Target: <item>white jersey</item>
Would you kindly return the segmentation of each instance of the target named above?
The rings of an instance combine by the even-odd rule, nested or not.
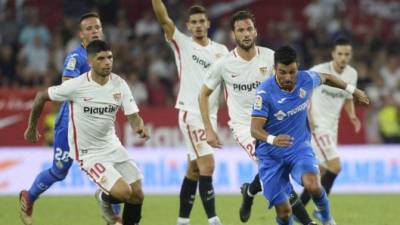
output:
[[[219,58],[228,53],[228,50],[226,46],[209,40],[209,44],[206,46],[202,46],[196,43],[192,38],[185,35],[176,28],[172,39],[169,43],[174,52],[180,83],[179,91],[175,107],[179,109],[191,112],[191,113],[200,114],[199,105],[197,100],[201,88],[204,83],[205,77],[212,64]],[[219,105],[220,87],[218,90],[210,96],[210,114],[212,117],[216,117]]]
[[[70,157],[78,160],[86,155],[106,156],[117,149],[123,149],[120,141],[115,132],[115,121],[118,109],[122,107],[125,115],[131,115],[139,111],[131,92],[126,82],[116,74],[110,74],[110,80],[104,85],[100,85],[91,79],[91,70],[89,72],[78,77],[64,82],[61,85],[49,87],[48,93],[51,100],[58,101],[70,101],[68,137],[70,149]]]
[[[274,62],[274,51],[267,48],[256,46],[256,56],[249,61],[245,60],[238,55],[236,48],[227,55],[214,64],[209,74],[205,83],[208,88],[213,90],[217,88],[219,84],[224,83],[225,86],[228,110],[230,118],[230,126],[236,123],[243,124],[250,127],[251,116],[251,112],[254,102],[256,89],[258,85],[272,74]]]
[[[314,89],[311,102],[312,106],[312,114],[314,122],[317,125],[318,129],[331,129],[336,132],[337,130],[340,113],[345,100],[346,99],[352,99],[352,95],[341,89],[336,88],[325,85],[321,85],[315,89]],[[358,75],[356,70],[352,66],[347,65],[342,73],[338,74],[333,67],[333,62],[328,62],[317,65],[310,69],[320,73],[325,73],[334,75],[338,78],[349,84],[356,85]]]

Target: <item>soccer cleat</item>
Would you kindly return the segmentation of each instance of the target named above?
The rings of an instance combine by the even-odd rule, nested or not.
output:
[[[328,219],[328,221],[323,223],[323,225],[337,225],[334,219],[333,218],[332,216],[329,221]]]
[[[240,220],[244,223],[248,221],[250,217],[251,211],[251,209],[253,202],[254,197],[250,197],[247,193],[250,185],[249,183],[245,183],[241,185],[242,203],[240,209]]]
[[[209,225],[222,225],[222,224],[219,218],[217,216],[215,217],[211,218],[213,219],[209,219]]]
[[[20,217],[22,221],[25,225],[32,225],[32,221],[33,203],[30,201],[28,193],[26,190],[22,190],[19,195],[20,211]]]
[[[115,215],[113,211],[112,206],[111,204],[106,202],[101,199],[101,195],[102,191],[98,189],[95,193],[95,197],[100,208],[103,219],[107,222],[107,225],[121,225],[120,220],[122,223],[122,220],[119,215]]]
[[[318,209],[314,209],[313,214],[314,218],[315,218],[321,222],[323,221],[322,216],[319,210]]]

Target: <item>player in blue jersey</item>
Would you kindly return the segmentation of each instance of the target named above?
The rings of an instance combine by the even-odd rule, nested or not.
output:
[[[68,102],[64,102],[61,106],[56,120],[54,132],[54,143],[53,147],[54,151],[52,167],[39,173],[29,190],[22,190],[20,193],[20,203],[21,207],[20,212],[20,217],[24,224],[28,225],[32,224],[32,217],[33,205],[37,198],[57,181],[62,181],[67,175],[73,161],[72,159],[68,157],[69,150],[68,141],[68,119],[69,111]],[[98,13],[91,12],[83,15],[80,19],[79,24],[80,28],[79,35],[82,42],[80,46],[75,49],[68,54],[65,60],[62,76],[63,81],[77,77],[82,74],[89,71],[90,67],[87,61],[87,53],[85,47],[93,40],[102,39],[103,37],[102,25]],[[119,222],[120,218],[115,215],[115,220]]]
[[[345,90],[361,103],[368,105],[369,101],[365,93],[354,86],[346,83],[332,75],[308,71],[298,71],[297,57],[294,49],[287,45],[278,49],[274,55],[274,66],[276,73],[261,84],[257,89],[255,102],[253,108],[251,124],[251,134],[257,140],[256,147],[256,155],[259,160],[259,175],[264,188],[264,196],[270,201],[270,207],[274,206],[277,214],[276,221],[278,225],[293,225],[293,220],[289,200],[289,194],[292,190],[289,180],[289,175],[310,193],[314,202],[321,213],[323,225],[332,225],[336,224],[330,212],[329,202],[325,191],[321,185],[320,181],[318,164],[310,144],[310,130],[307,117],[307,109],[313,89],[322,84],[327,85]]]

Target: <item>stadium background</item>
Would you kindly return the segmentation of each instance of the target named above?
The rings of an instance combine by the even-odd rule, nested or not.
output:
[[[0,202],[16,206],[16,195],[20,189],[29,187],[37,173],[51,164],[52,152],[50,148],[57,104],[47,104],[42,120],[42,141],[35,146],[23,140],[23,134],[36,90],[60,83],[60,75],[65,55],[79,44],[77,33],[77,21],[82,13],[94,10],[100,13],[106,40],[112,44],[114,59],[114,72],[126,78],[141,109],[141,114],[149,126],[152,139],[143,145],[134,135],[121,114],[118,118],[118,134],[134,158],[138,160],[145,174],[145,191],[150,196],[148,205],[157,204],[153,194],[170,194],[159,198],[164,198],[176,207],[178,203],[176,198],[185,169],[185,150],[177,122],[177,110],[173,108],[179,82],[172,52],[166,44],[159,25],[154,17],[149,0],[89,0],[85,1],[37,0],[1,0],[0,6]],[[330,43],[337,37],[344,35],[352,40],[354,47],[354,58],[351,64],[358,70],[359,76],[358,86],[366,91],[373,103],[367,107],[357,107],[357,113],[363,122],[363,130],[356,135],[345,114],[341,119],[339,131],[339,149],[343,157],[343,171],[333,189],[333,200],[339,199],[333,210],[346,212],[341,203],[357,197],[361,194],[369,194],[361,205],[378,198],[384,207],[390,205],[400,192],[400,108],[400,2],[395,0],[236,0],[193,1],[166,0],[169,13],[179,28],[185,32],[186,9],[195,2],[207,6],[211,22],[210,37],[217,42],[225,43],[231,50],[235,45],[230,34],[229,19],[232,12],[241,9],[249,9],[257,16],[258,44],[274,49],[283,44],[292,44],[300,54],[300,64],[303,69],[330,59]],[[224,102],[219,114],[219,134],[224,143],[224,149],[217,152],[216,193],[237,194],[240,183],[250,179],[256,169],[234,142],[226,125],[228,118]],[[67,179],[51,188],[40,202],[45,208],[49,200],[66,198],[56,196],[93,194],[95,188],[80,171],[78,167],[74,166]],[[0,211],[0,224],[18,224],[15,212]],[[239,204],[239,196],[220,198],[229,205]],[[82,196],[88,205],[93,204],[92,198]],[[259,209],[260,214],[266,213],[262,202]],[[175,221],[175,215],[165,220],[158,221]],[[387,223],[378,222],[365,224],[383,225]],[[357,224],[343,219],[346,224]],[[236,219],[230,224],[240,224]],[[56,223],[45,221],[43,225]],[[336,195],[343,192],[350,195]],[[146,224],[165,224],[155,222]],[[176,215],[177,209],[170,214]],[[81,197],[67,197],[72,199]]]

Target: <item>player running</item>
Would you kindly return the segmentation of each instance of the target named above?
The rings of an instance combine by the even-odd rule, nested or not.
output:
[[[356,98],[360,103],[368,104],[369,100],[365,93],[351,84],[347,84],[333,75],[311,71],[298,71],[297,57],[294,49],[288,46],[280,47],[275,53],[274,60],[276,75],[269,78],[258,87],[257,94],[253,108],[251,124],[251,134],[257,140],[256,147],[256,155],[259,160],[259,175],[264,187],[264,196],[270,201],[270,207],[275,206],[277,214],[276,221],[278,225],[289,225],[293,224],[290,204],[288,200],[292,187],[289,181],[289,175],[310,193],[315,204],[320,211],[323,225],[332,225],[336,224],[330,212],[329,200],[324,189],[321,185],[318,166],[310,142],[311,137],[309,125],[307,119],[307,108],[314,88],[323,84],[342,89]]]
[[[337,142],[338,124],[341,111],[343,107],[355,129],[355,132],[359,132],[361,128],[361,123],[356,114],[354,108],[353,96],[342,90],[325,85],[322,85],[314,90],[311,100],[311,107],[309,113],[309,119],[312,136],[311,142],[319,164],[322,175],[321,182],[327,193],[329,195],[331,189],[336,178],[340,172],[341,166],[339,155],[337,149]],[[344,81],[355,86],[357,82],[358,75],[356,70],[348,64],[352,57],[352,47],[350,41],[345,38],[338,38],[334,43],[333,48],[331,53],[332,57],[332,61],[324,63],[315,66],[310,70],[322,73],[326,73],[331,74]],[[301,200],[305,206],[310,200],[310,196],[306,191],[301,194]],[[317,219],[321,217],[318,211],[313,211]]]
[[[229,126],[237,143],[245,150],[251,159],[254,159],[255,141],[250,132],[251,111],[255,96],[256,89],[258,85],[272,74],[273,65],[273,57],[274,51],[268,48],[254,45],[257,35],[257,31],[255,27],[255,16],[248,11],[239,11],[232,16],[231,21],[231,28],[235,38],[237,46],[230,53],[214,64],[201,91],[199,99],[200,108],[206,132],[207,140],[210,145],[217,148],[221,147],[220,141],[215,131],[215,126],[211,123],[209,115],[209,96],[214,94],[215,90],[219,90],[219,86],[222,82],[225,86],[228,109],[230,119]],[[247,222],[250,217],[252,203],[255,195],[262,190],[258,173],[251,183],[245,183],[242,187],[243,200],[240,210],[240,218],[242,222]],[[293,190],[291,200],[297,216],[304,225],[312,224],[311,219],[298,199],[297,195]]]
[[[106,42],[99,40],[94,40],[87,45],[88,58],[91,70],[74,79],[69,80],[57,86],[53,86],[44,91],[38,93],[33,104],[33,108],[30,115],[28,127],[24,135],[25,139],[32,142],[37,142],[39,138],[37,126],[40,115],[46,101],[69,101],[69,107],[68,140],[72,150],[69,156],[77,161],[82,169],[97,185],[104,192],[101,201],[111,201],[115,203],[124,202],[123,220],[125,224],[139,224],[143,199],[144,197],[141,186],[142,174],[134,161],[129,159],[128,152],[122,145],[115,132],[115,121],[118,109],[122,108],[132,128],[143,138],[148,139],[148,133],[144,126],[142,118],[138,114],[138,109],[127,83],[117,75],[111,72],[113,60],[111,49]],[[111,224],[113,213],[111,207],[109,207],[109,214],[105,219]]]
[[[214,170],[214,161],[213,150],[211,146],[206,143],[205,132],[201,119],[200,111],[196,100],[201,87],[204,83],[205,75],[215,61],[223,55],[228,53],[226,46],[215,42],[208,38],[208,31],[210,25],[205,8],[197,5],[191,7],[188,11],[188,19],[186,23],[187,29],[191,32],[191,37],[186,36],[177,29],[174,23],[168,15],[165,5],[159,0],[152,0],[153,9],[158,20],[164,31],[165,37],[174,52],[177,68],[179,75],[180,87],[175,107],[179,110],[179,126],[185,140],[188,151],[188,168],[180,190],[180,201],[179,216],[177,222],[178,225],[186,225],[190,223],[190,215],[196,195],[197,184],[198,185],[201,199],[210,224],[220,225],[221,223],[216,214],[215,207],[215,195],[212,181],[212,177]],[[219,89],[211,97],[210,103],[212,122],[216,127],[217,121],[218,99],[220,95]]]
[[[29,225],[32,224],[32,216],[34,203],[39,197],[43,193],[56,182],[64,180],[67,175],[73,160],[69,157],[68,134],[68,118],[69,110],[68,102],[64,102],[61,106],[56,121],[54,130],[53,161],[52,167],[38,174],[29,190],[22,190],[20,193],[20,218],[25,225]],[[80,46],[69,53],[68,54],[65,60],[62,80],[65,81],[69,79],[77,77],[82,74],[89,71],[90,67],[87,61],[87,57],[86,46],[93,40],[103,39],[103,32],[99,14],[92,12],[82,15],[79,21],[79,34],[82,42]],[[120,217],[116,214],[113,224],[120,221]]]

